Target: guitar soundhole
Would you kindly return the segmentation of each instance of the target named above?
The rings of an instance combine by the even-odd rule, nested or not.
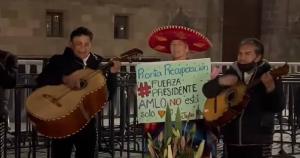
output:
[[[236,92],[234,91],[232,91],[228,93],[227,97],[226,101],[227,99],[227,103],[229,103],[233,102],[234,98],[235,100]]]
[[[81,80],[80,83],[80,89],[83,89],[87,87],[87,81],[85,80]]]

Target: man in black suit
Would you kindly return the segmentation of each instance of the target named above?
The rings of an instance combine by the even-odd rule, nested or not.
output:
[[[92,69],[97,69],[103,60],[101,56],[91,53],[91,47],[93,36],[92,32],[86,28],[82,27],[79,27],[71,33],[69,47],[66,47],[64,53],[61,55],[55,55],[50,59],[48,64],[43,71],[37,78],[37,83],[39,87],[47,85],[54,85],[65,84],[71,88],[80,88],[80,79],[77,74],[78,70],[88,67]],[[74,144],[76,148],[76,158],[94,158],[97,138],[96,134],[95,119],[92,119],[82,130],[75,134],[69,137],[61,139],[54,139],[52,142],[52,158],[70,158],[73,146]],[[120,68],[120,62],[114,62],[114,66],[110,68],[110,70],[107,75],[107,85],[109,92],[110,99],[117,87],[117,73]],[[66,123],[66,129],[68,126]]]
[[[0,50],[0,151],[0,158],[4,158],[4,138],[5,130],[7,130],[5,127],[5,123],[7,122],[8,114],[7,107],[9,100],[9,95],[10,91],[7,89],[13,88],[15,87],[17,78],[18,68],[18,60],[16,56],[11,53],[6,51]]]

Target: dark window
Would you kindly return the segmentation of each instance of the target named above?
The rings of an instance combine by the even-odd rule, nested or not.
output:
[[[59,12],[47,12],[46,26],[47,34],[48,37],[63,37],[63,35],[62,28],[63,28],[62,24],[63,20],[62,21],[63,15],[63,13]]]
[[[122,16],[116,15],[115,18],[114,23],[115,21],[114,26],[114,38],[117,39],[129,39],[129,27],[128,29],[129,17],[127,16]]]

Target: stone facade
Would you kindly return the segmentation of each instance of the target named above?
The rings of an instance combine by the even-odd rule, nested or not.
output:
[[[169,56],[155,52],[148,47],[147,42],[148,37],[152,30],[165,25],[168,25],[176,15],[181,7],[185,13],[191,20],[191,26],[211,39],[214,46],[210,51],[190,56],[193,58],[207,57],[211,56],[213,61],[220,61],[221,57],[220,9],[219,0],[185,0],[187,1],[177,0],[119,0],[0,0],[0,47],[16,54],[20,57],[48,57],[54,54],[61,54],[68,42],[69,36],[72,30],[79,26],[85,26],[92,30],[94,34],[94,39],[92,47],[92,51],[105,57],[110,57],[115,56],[128,50],[135,47],[144,51],[144,57],[158,57],[168,61]],[[46,37],[46,10],[53,10],[63,12],[63,37]],[[114,39],[114,14],[129,15],[129,40]],[[216,19],[212,19],[208,14],[213,14]]]
[[[134,47],[138,48],[144,51],[144,57],[159,58],[163,60],[169,60],[168,55],[158,53],[149,48],[147,44],[148,35],[155,29],[162,26],[170,24],[179,12],[180,7],[182,7],[182,11],[189,19],[189,25],[209,38],[213,42],[213,47],[206,52],[190,55],[191,58],[211,57],[212,61],[221,61],[222,57],[222,24],[223,0],[149,0],[62,0],[0,0],[0,47],[16,54],[20,57],[48,57],[54,54],[61,54],[68,42],[69,36],[72,30],[79,26],[83,26],[87,27],[93,31],[95,37],[92,49],[94,53],[100,54],[105,57],[113,57]],[[271,61],[300,61],[300,14],[299,10],[300,4],[300,0],[263,0],[261,39],[265,45],[266,51],[265,58]],[[63,11],[63,37],[46,37],[46,10]],[[114,39],[114,14],[125,15],[129,15],[129,40]]]
[[[266,50],[265,55],[266,58],[271,61],[279,61],[300,62],[300,10],[299,12],[300,4],[300,0],[263,0],[262,28],[262,33],[261,38],[265,45]]]

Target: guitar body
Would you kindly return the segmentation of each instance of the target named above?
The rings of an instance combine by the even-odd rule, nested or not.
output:
[[[26,100],[26,108],[29,119],[38,132],[47,137],[56,139],[68,137],[78,132],[85,127],[90,120],[100,111],[106,103],[108,98],[108,92],[106,84],[106,79],[101,72],[106,70],[114,65],[114,61],[130,57],[130,61],[134,57],[143,54],[143,52],[136,48],[134,48],[112,59],[107,63],[98,67],[96,71],[88,68],[75,71],[72,75],[74,75],[80,79],[80,89],[72,90],[65,85],[64,84],[56,86],[45,86],[33,92]]]
[[[83,69],[78,71],[78,75],[84,77],[96,72],[93,76],[85,80],[85,84],[81,89],[77,90],[72,90],[67,93],[61,98],[57,97],[60,94],[64,94],[64,92],[68,91],[68,87],[64,85],[52,86],[46,86],[36,90],[27,98],[26,103],[26,108],[28,115],[29,119],[38,132],[47,137],[52,138],[64,138],[72,135],[76,133],[82,129],[103,107],[107,101],[108,95],[106,84],[106,80],[102,73],[91,69]]]
[[[204,118],[208,121],[212,122],[217,126],[223,126],[229,123],[234,119],[240,114],[241,114],[246,107],[250,99],[246,92],[250,89],[262,81],[258,77],[246,86],[244,82],[239,82],[237,83],[233,86],[221,92],[218,96],[214,98],[208,99],[207,100],[204,107]],[[284,75],[287,75],[289,71],[289,66],[290,65],[286,64],[276,69],[270,71],[270,73],[274,79]]]
[[[217,126],[223,126],[230,122],[234,119],[240,114],[241,114],[243,110],[247,105],[250,99],[246,94],[245,96],[246,89],[246,85],[242,82],[238,82],[237,84],[223,91],[217,96],[214,98],[207,99],[204,108],[204,118],[208,121],[212,122]]]

